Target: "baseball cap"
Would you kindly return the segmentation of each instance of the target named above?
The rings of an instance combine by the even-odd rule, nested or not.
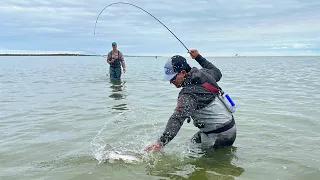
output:
[[[177,75],[181,70],[185,70],[189,65],[184,57],[178,55],[172,56],[174,57],[169,58],[165,64],[164,69],[165,74],[164,79],[168,81],[169,81]]]
[[[112,42],[112,46],[117,46],[117,43],[116,42]]]

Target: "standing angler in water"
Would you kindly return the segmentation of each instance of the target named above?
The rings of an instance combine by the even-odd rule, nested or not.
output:
[[[115,42],[113,42],[112,45],[113,50],[108,53],[107,59],[107,63],[110,64],[110,71],[109,69],[110,79],[112,81],[120,81],[121,79],[122,70],[121,72],[121,66],[122,64],[123,72],[124,74],[126,71],[126,67],[123,55],[118,49],[117,51],[117,43]]]
[[[167,123],[165,130],[159,139],[145,148],[145,151],[153,149],[154,150],[159,151],[175,137],[186,119],[189,124],[191,118],[194,125],[200,130],[192,137],[191,141],[195,143],[200,143],[210,148],[215,147],[232,146],[236,138],[236,127],[233,113],[235,109],[235,105],[229,96],[218,86],[217,82],[221,79],[222,75],[219,69],[199,54],[197,50],[191,50],[187,52],[202,66],[201,70],[195,67],[191,68],[184,57],[178,55],[174,56],[167,61],[164,67],[166,80],[173,84],[178,88],[182,87],[181,91],[180,91],[176,108]]]

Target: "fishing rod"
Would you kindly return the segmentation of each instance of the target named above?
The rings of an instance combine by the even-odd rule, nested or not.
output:
[[[96,26],[98,19],[103,11],[108,7],[116,4],[124,4],[133,6],[140,9],[148,14],[154,18],[160,23],[168,30],[169,30],[172,35],[176,37],[176,39],[180,41],[180,42],[187,50],[189,53],[189,50],[179,38],[165,25],[158,19],[150,13],[142,8],[136,5],[130,3],[122,2],[114,2],[116,3],[112,3],[103,8],[99,14],[96,20],[96,21],[94,29],[94,35],[95,33]]]

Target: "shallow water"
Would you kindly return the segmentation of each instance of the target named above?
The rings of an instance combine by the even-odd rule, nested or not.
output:
[[[207,156],[196,157],[189,150],[188,139],[198,130],[191,124],[185,123],[175,139],[169,143],[162,153],[148,154],[149,160],[141,164],[127,164],[123,162],[107,163],[100,163],[101,149],[107,143],[120,149],[141,153],[145,146],[157,139],[174,109],[179,89],[162,80],[163,66],[167,58],[126,58],[127,72],[123,77],[123,84],[117,85],[111,84],[106,76],[108,67],[103,58],[97,57],[0,57],[0,159],[0,179],[144,179],[319,179],[320,175],[320,126],[319,122],[320,108],[319,57],[251,57],[229,58],[207,58],[222,70],[223,76],[219,84],[231,95],[238,108],[235,117],[237,125],[237,138],[233,148],[221,149]],[[192,65],[200,67],[193,61],[188,59]]]

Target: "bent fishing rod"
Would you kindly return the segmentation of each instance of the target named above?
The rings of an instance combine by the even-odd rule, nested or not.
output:
[[[141,10],[145,12],[151,16],[164,26],[176,39],[180,41],[180,42],[187,50],[189,53],[189,50],[179,38],[165,25],[158,19],[150,13],[142,8],[136,5],[130,3],[124,2],[114,2],[116,3],[112,3],[103,8],[99,14],[96,20],[96,21],[94,29],[94,35],[95,33],[96,25],[99,18],[102,13],[106,8],[116,4],[121,4],[130,5],[140,9]]]

